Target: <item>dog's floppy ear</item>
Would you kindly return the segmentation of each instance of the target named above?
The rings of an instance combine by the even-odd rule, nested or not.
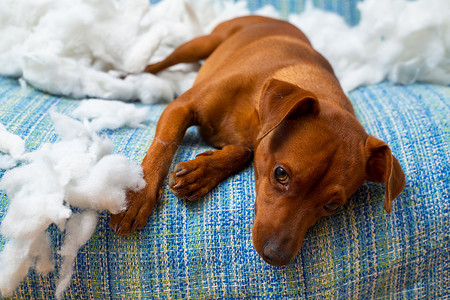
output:
[[[258,140],[264,137],[278,126],[280,125],[283,120],[290,118],[296,118],[302,115],[309,114],[317,114],[319,111],[319,104],[316,96],[312,93],[302,89],[293,84],[275,79],[270,79],[265,84],[262,91],[259,107],[259,114],[261,126],[261,130],[258,136]]]
[[[366,141],[365,148],[368,157],[366,166],[367,180],[375,182],[385,182],[385,194],[384,207],[387,213],[391,213],[392,202],[402,191],[405,186],[405,175],[397,159],[392,155],[391,150],[386,143],[369,135]]]

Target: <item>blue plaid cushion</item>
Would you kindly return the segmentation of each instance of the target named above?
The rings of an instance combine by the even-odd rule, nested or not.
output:
[[[254,175],[251,167],[227,179],[197,203],[187,203],[176,198],[165,186],[162,200],[152,214],[146,227],[133,236],[116,236],[108,226],[109,215],[105,213],[101,215],[97,229],[91,239],[79,252],[72,281],[64,297],[68,299],[145,298],[225,298],[230,299],[253,298],[267,299],[284,298],[376,298],[380,297],[419,298],[448,298],[450,253],[449,242],[449,143],[450,87],[419,84],[408,86],[396,86],[384,83],[358,89],[350,94],[357,116],[368,132],[386,141],[406,173],[407,182],[404,192],[394,201],[392,214],[388,215],[383,210],[383,186],[365,182],[340,213],[324,219],[308,231],[302,250],[292,263],[282,268],[273,267],[265,263],[252,248],[251,231],[253,219]],[[78,106],[79,101],[45,94],[28,87],[23,91],[15,79],[0,78],[0,121],[11,132],[19,135],[25,140],[28,152],[45,142],[57,140],[48,112],[52,109],[68,114]],[[131,161],[140,162],[153,136],[157,120],[165,105],[153,105],[148,127],[138,129],[124,128],[102,132],[115,143],[115,152],[125,154]],[[57,279],[55,273],[45,277],[31,272],[15,293],[12,299],[44,299],[53,295]],[[174,163],[191,159],[197,154],[211,148],[200,139],[196,129],[188,130],[183,143],[176,154]],[[50,229],[55,250],[61,246],[63,234],[53,225]],[[8,197],[0,191],[0,221],[4,216],[8,203]],[[2,236],[0,247],[6,242]],[[59,254],[54,255],[59,265]]]

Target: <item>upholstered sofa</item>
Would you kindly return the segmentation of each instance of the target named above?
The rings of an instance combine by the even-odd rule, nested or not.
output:
[[[308,231],[301,251],[288,266],[274,267],[265,263],[253,248],[251,234],[254,215],[254,175],[252,166],[226,180],[199,201],[191,203],[176,198],[164,184],[162,199],[150,216],[147,226],[133,235],[117,236],[109,226],[109,213],[102,213],[93,236],[79,251],[75,261],[73,277],[62,299],[120,299],[124,298],[203,299],[371,299],[375,298],[428,299],[445,299],[450,297],[450,217],[449,213],[450,161],[450,86],[419,83],[404,86],[383,82],[354,89],[348,95],[359,119],[367,131],[388,143],[406,174],[406,186],[403,192],[393,203],[392,213],[388,214],[383,209],[384,188],[382,184],[365,182],[340,212],[320,221]],[[58,139],[50,120],[49,111],[54,110],[68,114],[79,105],[79,100],[44,93],[30,86],[22,87],[16,78],[0,77],[0,121],[8,131],[21,137],[25,142],[27,152]],[[150,104],[150,116],[146,127],[106,130],[102,133],[114,142],[114,152],[124,154],[129,160],[140,163],[154,134],[156,123],[166,104]],[[55,271],[44,277],[32,269],[10,299],[52,299],[58,279]],[[200,138],[195,128],[190,128],[178,152],[172,166],[210,148]],[[348,24],[356,24],[359,18],[355,0],[345,1],[317,1],[316,6],[335,11],[344,16]],[[250,8],[255,9],[270,2],[284,15],[303,9],[303,3],[281,1],[248,1]],[[55,225],[49,227],[52,245],[56,250],[61,246],[64,235]],[[5,192],[0,191],[0,222],[5,217],[9,201]],[[55,252],[56,266],[61,264],[61,255]],[[7,241],[3,235],[0,240],[0,251]],[[0,168],[0,178],[7,171]]]

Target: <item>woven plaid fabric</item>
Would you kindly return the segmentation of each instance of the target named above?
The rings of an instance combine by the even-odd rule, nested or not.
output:
[[[450,87],[420,84],[397,86],[384,83],[354,90],[350,95],[358,118],[368,132],[387,142],[405,171],[407,182],[404,192],[394,201],[392,214],[386,214],[383,207],[384,188],[380,184],[366,183],[355,193],[341,212],[322,220],[308,231],[301,251],[292,263],[282,268],[273,267],[265,263],[254,250],[251,239],[251,229],[253,221],[254,175],[251,167],[227,179],[197,203],[187,203],[174,197],[165,184],[162,200],[152,214],[146,227],[134,236],[116,236],[108,226],[109,214],[102,214],[94,235],[78,254],[71,283],[64,295],[64,299],[128,299],[132,298],[193,299],[296,299],[365,299],[369,298],[432,299],[450,299],[450,224],[449,209]],[[78,105],[79,101],[41,93],[31,88],[21,89],[16,79],[0,78],[0,121],[11,132],[25,139],[27,151],[32,151],[44,143],[57,141],[48,112],[53,109],[69,115]],[[148,147],[153,136],[157,120],[165,105],[152,105],[149,125],[145,128],[109,130],[102,132],[115,143],[115,152],[125,154],[131,161],[140,162]],[[53,299],[57,279],[55,273],[45,277],[31,272],[11,299]],[[188,132],[172,164],[191,159],[197,154],[210,148],[200,138],[193,127]],[[358,18],[354,8],[356,1],[314,1],[317,6],[337,11],[350,23],[355,23]],[[283,1],[248,0],[252,10],[271,1],[283,14],[302,9],[302,5],[295,1]],[[61,247],[63,235],[56,227],[51,226],[52,244],[56,250]],[[0,190],[0,223],[4,216],[8,205],[8,197]],[[4,237],[0,236],[0,250],[5,242]],[[60,256],[55,254],[56,261],[60,264]],[[0,169],[0,177],[6,172]]]
[[[251,228],[253,220],[254,176],[251,167],[228,179],[197,203],[187,203],[176,198],[165,188],[162,201],[151,216],[145,229],[132,236],[117,236],[109,229],[107,213],[102,215],[94,236],[79,252],[72,281],[65,295],[66,299],[174,298],[225,298],[230,299],[253,298],[267,299],[284,298],[388,298],[395,297],[408,299],[427,298],[442,299],[449,296],[448,288],[450,284],[449,199],[450,88],[430,85],[394,86],[386,83],[356,90],[350,96],[358,117],[369,132],[386,141],[391,147],[406,173],[407,183],[405,190],[394,203],[392,213],[388,216],[383,209],[383,188],[379,184],[365,183],[349,201],[344,210],[333,216],[322,220],[309,230],[300,254],[286,267],[278,268],[267,265],[254,251],[251,240]],[[51,108],[69,114],[79,103],[75,100],[56,97],[41,93],[31,88],[22,91],[16,80],[0,78],[0,120],[9,130],[25,139],[27,150],[33,150],[43,143],[56,140],[48,112]],[[125,128],[104,133],[115,142],[115,151],[126,155],[132,160],[140,162],[154,133],[156,122],[164,106],[153,105],[149,127],[141,129]],[[52,299],[57,278],[54,274],[44,277],[31,272],[12,298]],[[190,129],[175,158],[175,163],[194,158],[196,154],[210,148],[199,138],[195,129]],[[55,248],[60,248],[62,234],[54,227],[50,227]],[[9,201],[3,192],[0,196],[0,220],[4,215]]]

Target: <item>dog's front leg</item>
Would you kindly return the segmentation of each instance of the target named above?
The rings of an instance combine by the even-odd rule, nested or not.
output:
[[[178,198],[194,201],[205,195],[225,178],[239,171],[248,166],[252,158],[252,150],[244,146],[232,145],[228,145],[219,150],[207,151],[198,155],[195,159],[177,164],[173,172],[169,177],[169,185],[173,192]]]
[[[144,227],[150,214],[161,195],[161,188],[164,180],[168,173],[171,163],[174,154],[182,140],[187,128],[196,124],[195,115],[190,104],[188,91],[173,102],[165,109],[160,118],[157,125],[154,139],[149,149],[142,162],[142,166],[146,183],[145,188],[137,192],[129,191],[127,194],[128,207],[126,211],[116,215],[111,215],[110,225],[117,234],[130,234]]]

